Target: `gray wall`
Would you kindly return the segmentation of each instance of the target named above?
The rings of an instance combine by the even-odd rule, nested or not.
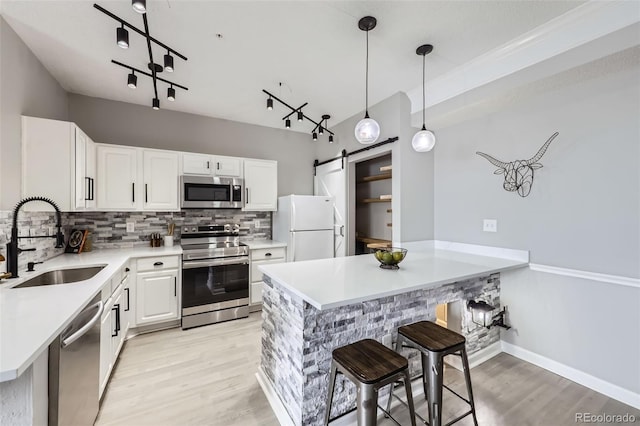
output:
[[[434,185],[433,152],[425,153],[416,153],[411,146],[411,140],[417,129],[410,127],[410,101],[404,93],[397,94],[369,108],[370,116],[379,122],[381,133],[378,142],[397,136],[399,140],[391,144],[393,169],[392,195],[393,223],[393,241],[398,242],[407,242],[433,239]],[[358,121],[363,118],[365,112],[361,112],[329,128],[336,133],[336,143],[328,144],[326,137],[318,139],[317,146],[317,158],[322,161],[339,155],[343,148],[350,152],[366,147],[357,142],[354,135],[354,128]]]
[[[313,193],[313,163],[315,148],[306,134],[168,110],[155,111],[150,107],[73,94],[70,94],[69,119],[74,122],[81,128],[96,142],[193,152],[277,160],[278,164],[278,195]]]
[[[66,92],[50,74],[1,16],[0,19],[0,210],[9,210],[20,200],[21,148],[21,114],[62,120],[68,119],[68,97]]]

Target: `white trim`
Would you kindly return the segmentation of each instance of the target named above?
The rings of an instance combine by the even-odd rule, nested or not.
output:
[[[612,275],[579,270],[558,267],[531,263],[529,266],[530,270],[535,271],[559,275],[567,276],[608,283],[615,284],[637,288],[640,288],[640,279],[622,276]]]
[[[622,402],[635,408],[640,409],[640,394],[633,392],[611,383],[561,363],[507,342],[502,341],[502,350],[506,353],[552,372],[607,396]]]
[[[500,340],[486,347],[468,355],[469,367],[472,369],[477,366],[496,356],[502,352],[502,345]],[[445,363],[446,363],[460,371],[463,371],[461,359],[456,356],[449,356],[444,358]]]
[[[259,366],[258,371],[255,375],[259,384],[271,407],[281,426],[295,426],[294,422],[289,415],[284,405],[277,394],[269,378],[265,374],[261,367]]]
[[[454,242],[434,240],[434,249],[454,251],[483,256],[495,257],[507,259],[524,262],[529,262],[529,251],[503,248],[479,245]]]
[[[636,1],[589,1],[515,38],[507,43],[476,58],[435,79],[428,81],[426,107],[430,107],[462,94],[560,55],[578,47],[602,38],[639,22]],[[411,114],[422,111],[422,87],[420,86],[406,92],[411,101]],[[602,54],[612,54],[617,46],[613,45]]]

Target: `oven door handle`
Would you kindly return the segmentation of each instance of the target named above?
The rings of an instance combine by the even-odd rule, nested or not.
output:
[[[249,259],[240,259],[234,258],[232,259],[205,260],[203,261],[183,261],[183,269],[191,269],[212,266],[218,266],[238,264],[249,264]]]

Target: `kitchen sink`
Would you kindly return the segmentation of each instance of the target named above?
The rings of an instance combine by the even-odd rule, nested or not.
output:
[[[91,278],[103,269],[107,265],[100,265],[98,266],[81,268],[54,270],[43,273],[11,288],[21,288],[51,285],[71,283],[85,280]]]

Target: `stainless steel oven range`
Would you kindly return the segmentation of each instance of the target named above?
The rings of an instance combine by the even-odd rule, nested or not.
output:
[[[249,312],[249,264],[248,247],[239,241],[239,225],[207,225],[205,226],[183,226],[181,232],[181,245],[183,250],[182,289],[182,328],[185,329],[240,318],[247,317]]]

